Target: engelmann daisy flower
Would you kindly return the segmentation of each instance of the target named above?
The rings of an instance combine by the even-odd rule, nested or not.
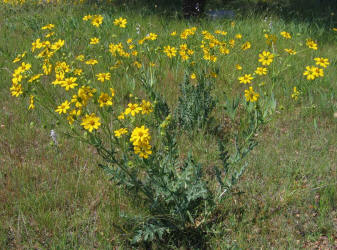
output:
[[[256,74],[259,75],[267,75],[268,70],[266,69],[268,68],[261,67],[257,67],[257,69],[255,71]]]
[[[250,75],[252,74],[245,74],[245,75],[238,78],[239,82],[244,84],[251,83],[251,80],[255,79]]]
[[[135,104],[129,103],[128,105],[128,109],[127,107],[124,113],[126,115],[131,114],[131,116],[135,116],[137,114],[141,112],[142,108],[137,104]]]
[[[291,49],[284,49],[284,51],[291,55],[295,55],[297,52],[295,50]]]
[[[114,133],[115,137],[119,138],[123,135],[128,133],[128,130],[125,128],[120,128],[122,129],[115,130]]]
[[[169,46],[165,46],[164,49],[164,53],[170,58],[175,57],[176,55],[177,50],[176,49],[175,47],[172,47],[168,45]]]
[[[317,42],[316,44],[313,40],[309,39],[307,39],[306,41],[306,45],[310,48],[314,50],[317,50],[318,48]]]
[[[76,87],[77,86],[79,85],[76,82],[77,78],[75,77],[70,77],[68,78],[67,78],[60,82],[62,83],[60,83],[62,88],[63,86],[67,92],[70,89],[72,89]]]
[[[103,83],[104,81],[109,80],[110,80],[111,76],[111,74],[109,73],[98,73],[97,75],[96,73],[97,80]]]
[[[258,100],[259,96],[259,94],[253,90],[253,87],[249,87],[249,90],[245,90],[245,97],[247,102],[256,102]]]
[[[94,37],[90,39],[90,43],[91,45],[95,45],[99,43],[99,38],[95,37]]]
[[[100,105],[100,107],[109,106],[111,106],[113,104],[112,101],[112,97],[107,94],[108,93],[102,93],[99,98],[98,101]]]
[[[316,61],[316,65],[317,65],[321,66],[325,68],[330,64],[328,59],[326,58],[320,58],[318,57],[313,59]]]
[[[64,102],[56,108],[55,112],[56,112],[60,114],[64,113],[64,114],[68,112],[66,111],[70,108],[70,104],[67,100]]]
[[[296,86],[294,87],[293,88],[293,92],[291,96],[294,100],[297,100],[300,94],[301,93],[297,90]]]
[[[114,22],[113,22],[115,26],[119,26],[121,28],[125,28],[127,23],[127,20],[121,17],[119,18],[114,20]]]
[[[90,132],[91,132],[95,129],[96,130],[100,127],[101,123],[100,122],[100,118],[95,115],[95,113],[89,114],[91,115],[86,114],[86,116],[82,118],[82,122],[81,124],[84,128]]]
[[[287,39],[291,39],[291,37],[290,33],[286,32],[287,31],[283,31],[279,33],[282,34],[280,35]]]
[[[259,60],[257,61],[262,62],[260,63],[264,66],[267,65],[267,66],[271,64],[273,60],[274,56],[274,55],[267,51],[263,51],[260,55],[259,53]]]

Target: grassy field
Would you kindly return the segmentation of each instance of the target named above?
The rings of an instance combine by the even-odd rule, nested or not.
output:
[[[0,249],[7,249],[127,249],[125,241],[130,233],[123,225],[122,213],[142,214],[145,209],[142,204],[126,195],[123,189],[112,183],[109,178],[98,166],[100,159],[95,148],[62,135],[67,126],[51,127],[47,121],[54,116],[43,113],[40,109],[28,110],[29,98],[21,99],[10,96],[11,75],[15,68],[12,61],[19,54],[30,50],[32,42],[46,34],[41,27],[50,23],[54,24],[57,36],[65,40],[67,51],[77,55],[81,52],[104,58],[102,50],[88,46],[90,37],[99,36],[101,40],[128,39],[139,40],[150,32],[158,34],[158,42],[153,46],[161,48],[169,44],[178,44],[170,34],[176,30],[178,34],[186,28],[197,27],[197,37],[189,42],[196,50],[199,45],[202,29],[213,33],[217,30],[229,31],[227,37],[234,38],[238,33],[244,37],[235,41],[241,45],[248,40],[252,46],[247,52],[235,52],[218,59],[216,64],[200,63],[200,68],[194,67],[198,75],[205,68],[209,74],[217,74],[214,94],[226,91],[240,95],[244,98],[244,87],[236,78],[255,71],[258,54],[267,47],[264,36],[268,32],[278,36],[274,49],[280,51],[291,46],[299,53],[293,57],[285,57],[281,68],[273,68],[274,78],[258,78],[254,86],[263,98],[274,94],[276,102],[276,110],[270,117],[270,121],[257,135],[258,145],[246,159],[249,165],[241,180],[222,205],[222,212],[214,226],[214,233],[206,243],[210,249],[245,248],[311,248],[332,249],[337,247],[337,94],[336,90],[337,78],[337,32],[332,29],[334,24],[330,16],[328,25],[320,26],[313,22],[286,21],[278,16],[271,16],[266,20],[264,15],[250,14],[244,17],[239,15],[233,20],[183,20],[140,11],[122,10],[83,5],[59,5],[14,7],[0,4],[0,109]],[[170,61],[162,51],[160,56],[152,55],[158,68],[156,76],[161,84],[157,87],[172,108],[176,106],[180,83],[184,75],[182,62],[174,58]],[[136,93],[140,95],[130,79],[125,79],[122,70],[112,71],[113,86],[122,103],[127,104],[129,93]],[[314,65],[313,57],[329,58],[330,65],[324,69],[324,77],[313,81],[307,80],[303,75],[306,65]],[[204,138],[195,137],[193,141],[187,141],[186,147],[196,144],[196,154],[207,155],[200,161],[206,164],[212,161],[214,153]],[[81,19],[87,14],[100,14],[104,16],[103,25],[99,31]],[[113,22],[118,17],[127,18],[127,29],[115,29]],[[310,38],[318,43],[318,51],[309,50],[304,43]],[[51,128],[56,130],[58,145],[54,144],[50,136]],[[293,35],[291,40],[284,39],[279,35],[284,30]],[[294,86],[300,91],[298,99],[292,98]],[[29,62],[34,60],[33,55],[26,55]],[[236,69],[237,63],[243,67],[242,71]],[[144,58],[143,64],[148,63],[149,58]],[[55,98],[54,102],[60,104],[60,99]],[[111,65],[111,60],[105,63]]]

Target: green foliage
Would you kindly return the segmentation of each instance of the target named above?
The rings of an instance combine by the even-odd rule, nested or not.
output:
[[[176,110],[175,109],[178,125],[187,130],[204,127],[211,119],[211,114],[215,107],[215,101],[211,94],[213,87],[213,85],[211,81],[207,79],[202,75],[195,86],[191,84],[188,75],[185,75],[184,82],[180,85],[181,93]]]
[[[208,173],[203,165],[197,161],[197,157],[192,154],[193,148],[189,149],[188,156],[184,158],[184,154],[178,142],[178,138],[184,133],[193,138],[192,132],[203,128],[206,134],[209,128],[204,128],[206,124],[217,123],[211,114],[217,103],[212,97],[212,85],[203,78],[194,87],[189,81],[187,76],[185,80],[181,87],[181,95],[178,100],[176,111],[165,118],[159,126],[160,138],[156,146],[155,153],[147,159],[140,160],[132,157],[125,151],[120,155],[118,148],[106,149],[96,136],[91,135],[91,144],[95,146],[107,164],[100,164],[100,166],[111,175],[113,181],[136,199],[140,199],[146,205],[148,214],[144,216],[125,215],[127,227],[134,232],[131,243],[154,242],[161,242],[169,239],[175,242],[176,247],[185,246],[204,245],[206,232],[212,228],[211,222],[218,205],[240,179],[248,165],[242,162],[243,158],[257,145],[254,135],[263,123],[262,113],[258,104],[241,103],[240,118],[244,123],[223,135],[213,134],[213,136],[218,143],[219,151],[218,159],[222,164],[213,166],[214,174]],[[169,111],[165,102],[153,88],[148,88],[148,82],[145,78],[142,82],[143,87],[157,104],[158,114],[165,114]],[[226,116],[238,119],[236,112],[224,108]],[[239,106],[236,100],[232,106],[235,110]],[[234,149],[228,139],[235,139]],[[161,115],[155,115],[156,119],[160,119]],[[218,184],[214,185],[214,180],[218,180]],[[195,235],[191,238],[187,235]]]

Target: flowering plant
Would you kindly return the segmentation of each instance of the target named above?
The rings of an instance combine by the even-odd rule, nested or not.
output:
[[[167,44],[167,39],[160,40],[156,33],[139,34],[134,38],[128,37],[122,41],[115,35],[113,41],[105,42],[99,28],[104,24],[102,15],[85,15],[81,21],[93,29],[94,36],[87,39],[85,52],[76,54],[68,48],[65,40],[56,37],[55,25],[49,24],[42,27],[43,36],[33,41],[31,51],[17,55],[12,63],[18,64],[13,71],[10,92],[15,97],[29,97],[29,110],[40,109],[51,115],[47,121],[73,138],[83,141],[95,147],[102,161],[99,166],[111,175],[111,179],[133,197],[143,202],[147,215],[125,215],[127,227],[133,230],[132,242],[173,240],[177,246],[183,245],[196,246],[201,244],[215,221],[218,207],[239,179],[248,165],[242,160],[257,145],[256,134],[276,108],[273,90],[275,80],[287,67],[285,62],[296,54],[295,49],[283,49],[287,54],[285,61],[275,51],[276,36],[266,34],[268,48],[255,55],[258,66],[250,73],[241,74],[242,67],[239,63],[227,74],[221,65],[230,53],[248,53],[253,45],[248,41],[242,41],[242,34],[236,34],[233,39],[226,39],[227,31],[217,30],[213,33],[204,30],[199,33],[197,27],[186,28],[178,35],[177,31],[170,32],[169,39],[176,39],[180,42]],[[316,66],[307,66],[301,77],[311,81],[324,77],[324,70],[329,64],[329,59],[316,57]],[[126,19],[119,17],[112,22],[117,34],[122,37],[129,24]],[[220,83],[235,82],[238,87],[234,90],[228,87],[222,92],[223,86],[215,86]],[[271,87],[263,89],[264,83],[252,86],[257,79],[266,79]],[[318,46],[311,38],[306,44],[310,50],[316,51]],[[297,101],[301,93],[295,86],[290,96]],[[291,34],[281,31],[282,39],[291,39]],[[179,89],[173,85],[181,81]],[[226,80],[217,80],[225,74]],[[273,63],[279,63],[279,67],[273,67]],[[167,85],[159,84],[167,79]],[[167,98],[171,90],[173,98]],[[173,79],[173,84],[168,80],[169,76]]]

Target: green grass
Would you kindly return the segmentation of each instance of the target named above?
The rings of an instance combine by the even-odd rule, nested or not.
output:
[[[74,51],[83,50],[90,53],[86,46],[89,37],[94,36],[93,29],[83,23],[82,17],[89,13],[102,13],[105,18],[101,34],[108,39],[113,34],[127,36],[111,30],[113,19],[120,16],[128,18],[127,32],[135,37],[136,27],[139,23],[142,33],[151,32],[163,34],[193,26],[211,31],[222,28],[228,30],[231,36],[240,33],[255,46],[246,56],[236,55],[222,61],[215,91],[219,94],[224,90],[236,93],[244,89],[235,82],[240,73],[234,71],[234,64],[242,63],[246,72],[252,72],[255,68],[258,51],[266,47],[262,42],[263,30],[269,28],[261,16],[252,15],[236,19],[235,30],[230,30],[230,20],[207,21],[185,21],[131,11],[115,12],[113,8],[106,10],[84,5],[76,7],[68,5],[64,6],[43,7],[0,8],[0,108],[0,248],[81,249],[123,247],[123,242],[130,232],[124,228],[121,213],[143,213],[142,205],[126,196],[121,189],[111,183],[103,171],[98,168],[99,157],[93,148],[58,134],[59,146],[51,145],[50,129],[44,120],[51,118],[39,112],[27,112],[27,104],[23,105],[22,101],[9,95],[10,73],[13,69],[12,59],[18,54],[30,49],[32,41],[41,36],[41,26],[50,23],[55,24],[57,31],[67,42],[67,50]],[[322,236],[327,236],[331,248],[336,247],[337,215],[337,119],[332,116],[337,110],[336,89],[337,33],[326,28],[318,27],[313,23],[284,21],[276,16],[272,18],[274,33],[284,30],[294,34],[294,46],[310,37],[318,40],[320,56],[329,58],[330,64],[323,79],[318,82],[309,82],[301,76],[306,64],[312,55],[299,55],[300,61],[290,58],[287,63],[292,65],[273,88],[277,101],[277,108],[271,122],[258,135],[259,144],[248,157],[249,167],[234,191],[223,204],[223,212],[219,217],[215,226],[217,232],[209,241],[210,248],[224,249],[228,247],[249,248],[303,248],[306,244],[318,242]],[[178,83],[184,77],[178,65],[171,71],[164,61],[157,76],[162,84],[159,88],[172,108],[177,103]],[[210,153],[200,160],[206,163],[212,160],[213,149],[207,147],[204,138],[196,137],[193,142],[197,145],[196,154]],[[135,88],[123,79],[116,83],[116,92],[126,97]],[[300,99],[297,103],[290,98],[293,85],[302,90]],[[258,90],[262,93],[269,90],[268,82]],[[161,41],[163,47],[174,40]],[[122,76],[123,72],[116,72],[115,80]]]

